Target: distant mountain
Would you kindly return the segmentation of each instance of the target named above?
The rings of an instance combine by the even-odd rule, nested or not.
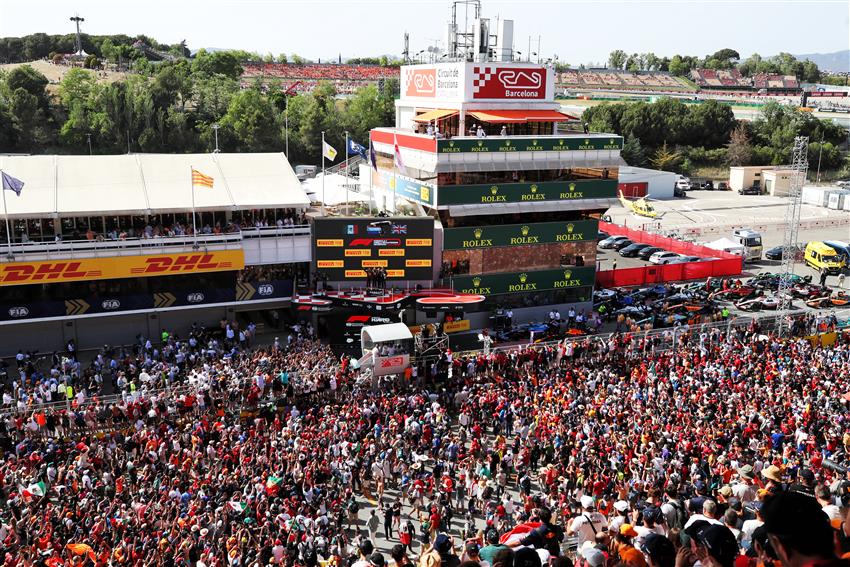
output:
[[[799,60],[804,60],[808,59],[816,63],[820,70],[832,72],[850,72],[850,50],[842,50],[831,53],[823,53],[805,54],[793,55]]]

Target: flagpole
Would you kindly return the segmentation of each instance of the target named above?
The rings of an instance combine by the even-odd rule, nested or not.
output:
[[[193,167],[194,166],[190,165],[190,184],[191,188],[192,210],[192,214],[193,236],[194,238],[193,249],[196,250],[199,248],[197,241],[197,230],[196,223],[195,202],[194,185],[193,176]]]
[[[398,147],[396,135],[394,131],[394,142],[393,169],[393,192],[392,209],[392,213],[395,214],[396,204],[397,171],[398,167],[397,161],[400,159],[400,148]]]
[[[349,135],[348,131],[345,131],[345,166],[346,170],[345,174],[346,182],[346,210],[347,212],[350,202],[349,189],[349,185],[350,177],[348,169],[349,149]]]
[[[0,182],[0,192],[2,192],[2,196],[4,216],[7,233],[8,259],[13,259],[12,244],[12,235],[9,222],[5,195],[7,190],[4,183]],[[3,173],[0,169],[0,180],[4,179],[3,178]]]
[[[322,216],[325,216],[325,133],[323,130],[321,133],[322,142],[321,146],[322,160],[322,197],[321,212]]]

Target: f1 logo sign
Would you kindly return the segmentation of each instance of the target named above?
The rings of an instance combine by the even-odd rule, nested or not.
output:
[[[409,69],[407,77],[406,96],[411,97],[434,97],[436,93],[436,69]]]

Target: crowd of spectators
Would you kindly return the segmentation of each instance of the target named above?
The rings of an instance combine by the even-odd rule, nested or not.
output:
[[[359,88],[384,79],[398,79],[398,67],[387,67],[375,65],[343,64],[306,64],[284,63],[248,63],[243,66],[243,72],[240,83],[243,88],[251,87],[257,80],[264,81],[271,79],[279,81],[283,89],[302,93],[311,92],[321,81],[333,84],[338,94],[351,94]]]
[[[605,70],[568,70],[555,73],[556,85],[567,88],[588,87],[624,88],[631,89],[646,87],[654,89],[687,90],[692,90],[692,88],[667,73],[659,72],[640,72],[636,73],[607,69]]]
[[[592,567],[726,567],[844,565],[836,556],[848,552],[846,522],[850,473],[841,465],[850,446],[846,393],[850,390],[850,342],[843,336],[824,348],[804,339],[781,341],[754,324],[684,341],[676,351],[647,351],[640,336],[618,334],[539,347],[457,356],[448,351],[407,377],[373,378],[313,339],[311,330],[301,326],[267,346],[251,347],[231,321],[213,334],[194,328],[185,340],[167,333],[154,342],[140,337],[133,349],[101,353],[85,372],[70,351],[55,372],[22,371],[20,382],[62,381],[64,374],[96,373],[120,395],[111,402],[84,393],[86,383],[75,382],[67,407],[43,408],[26,400],[0,422],[0,547],[5,565],[191,565],[405,566],[414,552],[424,567],[534,567],[545,565]]]

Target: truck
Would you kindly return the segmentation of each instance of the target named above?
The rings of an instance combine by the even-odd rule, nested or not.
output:
[[[741,245],[744,249],[743,257],[745,262],[752,261],[757,261],[761,259],[763,250],[762,239],[762,235],[758,232],[748,228],[734,229],[731,239]]]

